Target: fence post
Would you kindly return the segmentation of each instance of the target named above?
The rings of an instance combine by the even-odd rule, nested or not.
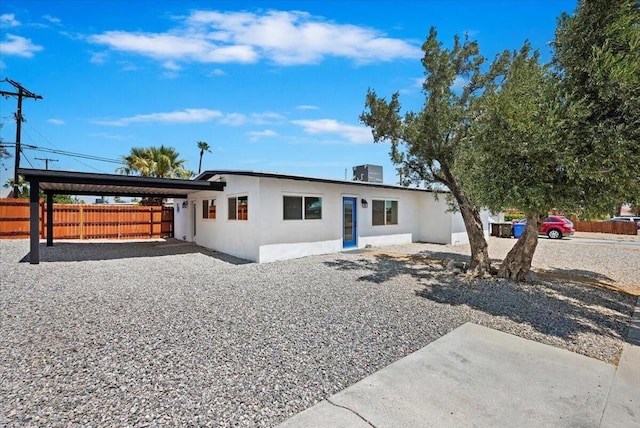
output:
[[[79,239],[81,239],[81,241],[84,237],[84,221],[83,216],[84,214],[83,205],[80,205],[79,208]]]

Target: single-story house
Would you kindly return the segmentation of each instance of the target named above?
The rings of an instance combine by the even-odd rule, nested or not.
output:
[[[445,196],[428,190],[368,182],[326,179],[273,173],[229,170],[204,171],[194,180],[224,183],[223,190],[195,191],[187,195],[187,200],[174,200],[174,236],[220,252],[260,263],[342,251],[351,249],[417,242],[452,244],[468,243],[468,239],[460,212],[450,212]],[[489,232],[488,213],[483,211],[482,218],[486,236]]]

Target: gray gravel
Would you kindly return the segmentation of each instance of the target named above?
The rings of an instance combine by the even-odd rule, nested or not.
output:
[[[183,426],[272,426],[438,338],[468,321],[614,363],[619,355],[635,299],[621,293],[570,282],[541,281],[526,286],[499,280],[465,281],[447,272],[440,263],[425,264],[373,254],[343,253],[261,265],[248,263],[176,241],[136,243],[59,243],[51,248],[41,246],[41,265],[22,263],[28,253],[28,240],[0,242],[0,425]],[[388,249],[399,253],[408,251],[427,256],[441,256],[458,251],[444,246],[414,244]],[[586,245],[571,250],[576,260]],[[627,256],[608,252],[599,259]],[[584,272],[599,273],[594,264]]]

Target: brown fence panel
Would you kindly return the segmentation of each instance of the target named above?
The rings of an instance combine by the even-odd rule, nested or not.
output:
[[[29,222],[29,199],[20,199],[6,198],[4,199],[0,199],[0,238],[7,238],[11,239],[28,238],[30,229]]]
[[[591,222],[581,221],[577,221],[573,223],[576,231],[587,232],[594,232],[616,234],[637,235],[638,231],[636,222],[624,222],[602,221]]]
[[[173,237],[173,207],[150,206],[90,205],[72,204],[53,204],[54,239],[136,239]],[[0,199],[0,238],[29,238],[29,201],[25,199]],[[40,238],[44,238],[46,234],[46,204],[40,200]]]

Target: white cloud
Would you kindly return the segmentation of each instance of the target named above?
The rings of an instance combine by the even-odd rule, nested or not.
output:
[[[151,123],[155,122],[166,123],[179,123],[177,124],[207,122],[222,116],[222,112],[206,109],[186,109],[179,111],[167,112],[144,114],[107,121],[102,120],[98,121],[94,121],[95,124],[111,126],[126,126],[133,123]]]
[[[218,63],[237,62],[242,63],[255,62],[258,57],[250,46],[218,46],[205,39],[204,35],[180,35],[156,33],[130,33],[122,31],[110,31],[99,35],[92,36],[89,40],[95,43],[106,45],[115,50],[135,53],[158,60],[191,61],[207,63]]]
[[[314,105],[299,105],[295,107],[298,110],[317,110],[320,108]]]
[[[269,129],[266,129],[262,131],[254,131],[247,133],[250,137],[251,141],[256,141],[261,138],[268,137],[275,137],[279,135],[274,131]]]
[[[0,51],[4,55],[11,55],[29,58],[33,57],[35,52],[41,51],[44,47],[33,44],[31,40],[23,37],[10,34],[7,34],[5,41],[0,41]]]
[[[200,28],[209,32],[207,36],[219,42],[252,46],[265,57],[281,65],[305,64],[316,63],[329,56],[349,58],[357,62],[387,61],[398,58],[419,58],[421,52],[419,48],[399,39],[388,38],[374,29],[352,25],[328,22],[320,17],[315,17],[305,12],[293,11],[270,11],[261,15],[237,12],[194,11],[187,21],[194,28]]]
[[[47,14],[48,15],[43,15],[42,18],[54,24],[60,24],[61,22],[62,21],[58,18]]]
[[[107,46],[114,50],[134,53],[161,61],[172,61],[210,63],[254,63],[260,60],[268,60],[280,65],[313,64],[330,57],[346,58],[359,63],[394,60],[400,58],[418,58],[422,55],[419,46],[400,39],[390,38],[374,29],[352,25],[334,23],[304,12],[271,11],[261,14],[237,12],[195,11],[182,22],[182,26],[162,33],[110,31],[88,37],[90,42]]]
[[[187,123],[198,123],[216,120],[221,124],[229,126],[241,126],[249,123],[254,124],[265,124],[279,122],[285,117],[278,113],[272,112],[252,113],[248,114],[238,113],[224,113],[217,110],[203,109],[185,109],[171,112],[163,112],[144,114],[110,120],[93,120],[93,123],[100,125],[113,126],[127,126],[134,123],[174,123],[178,124]]]
[[[261,113],[255,113],[251,114],[251,116],[253,123],[261,125],[266,124],[274,123],[282,121],[285,117],[279,113],[273,112],[265,112]]]
[[[56,125],[62,125],[66,124],[65,121],[58,119],[52,118],[47,120],[48,123]]]
[[[15,27],[20,25],[20,22],[15,19],[15,15],[13,14],[7,14],[9,13],[0,15],[0,26],[5,27]]]
[[[121,66],[121,71],[125,71],[125,72],[129,71],[133,71],[138,70],[138,67],[134,64],[127,62],[120,62]]]
[[[216,76],[224,76],[228,74],[221,69],[218,68],[213,70],[207,75],[211,77]]]
[[[163,67],[168,70],[173,71],[178,71],[182,69],[182,67],[174,62],[175,61],[167,61],[163,63]]]
[[[348,140],[353,143],[368,143],[373,142],[373,140],[370,129],[364,127],[345,124],[332,119],[322,119],[318,120],[296,120],[291,122],[302,127],[307,134],[330,134],[337,135]]]
[[[107,54],[106,52],[99,52],[97,53],[92,53],[91,57],[89,61],[94,64],[104,64],[108,55]]]
[[[90,137],[107,139],[114,140],[122,141],[124,140],[128,140],[132,138],[131,135],[112,134],[106,133],[92,133],[87,135],[91,136]]]
[[[243,114],[239,113],[228,113],[219,121],[223,124],[231,126],[239,126],[244,125],[247,121],[247,116]]]

